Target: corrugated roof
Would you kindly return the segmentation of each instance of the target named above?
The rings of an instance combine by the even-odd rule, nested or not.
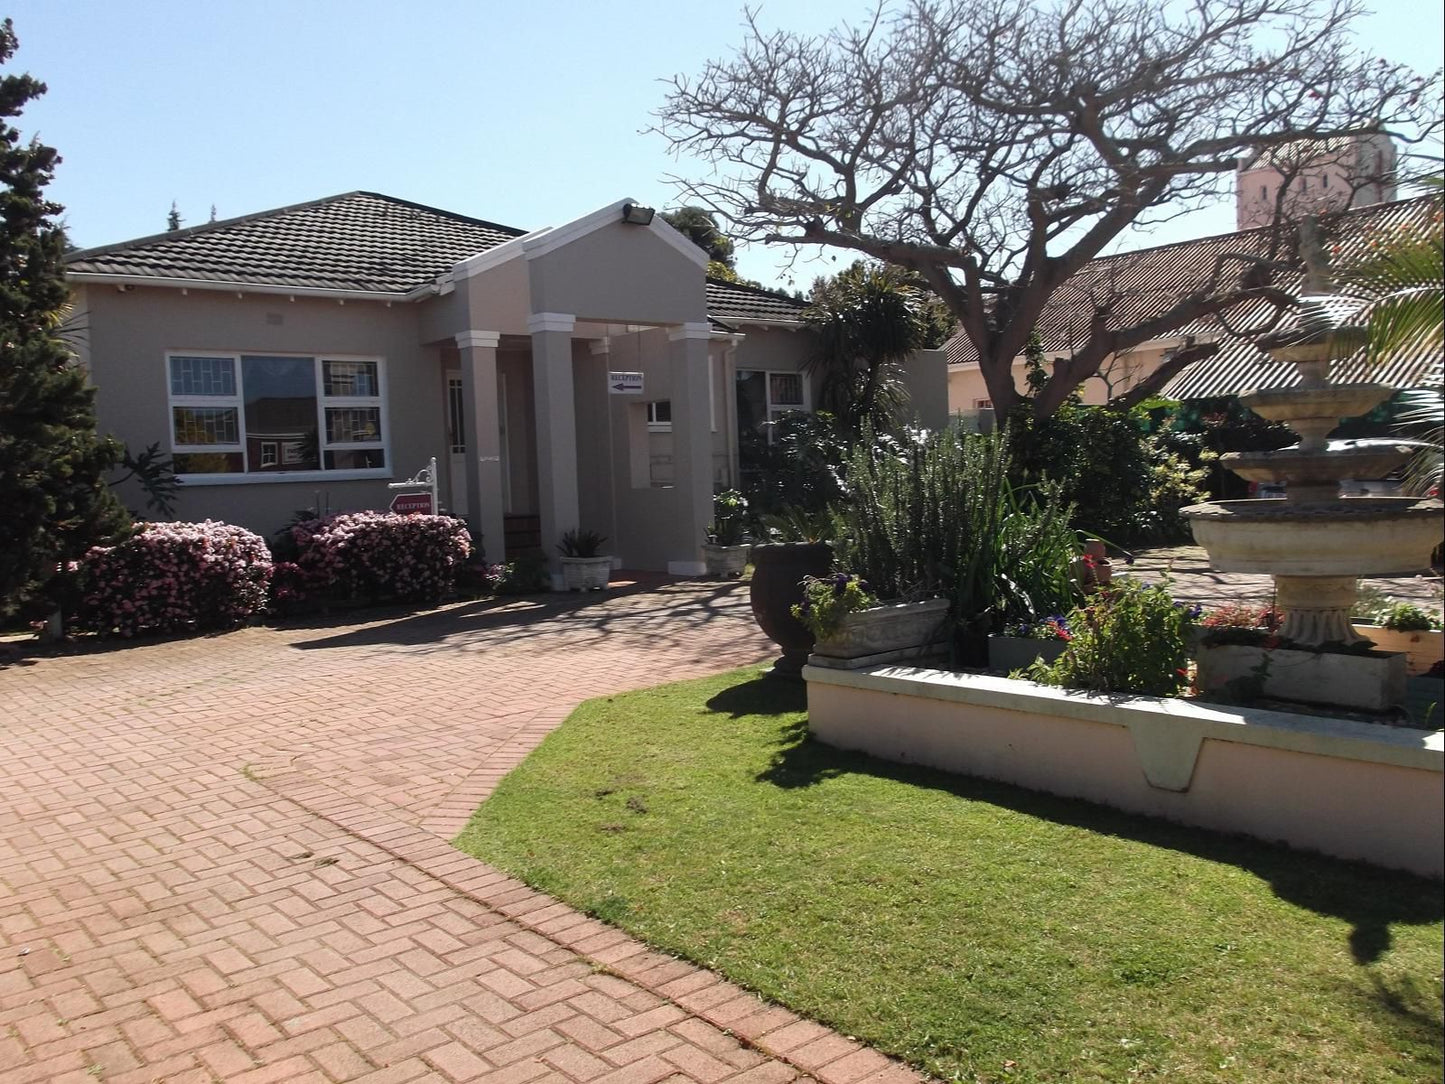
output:
[[[783,294],[748,285],[710,278],[706,282],[708,314],[713,320],[731,324],[752,323],[775,323],[790,324],[800,322],[806,303]]]
[[[359,191],[70,254],[66,262],[69,271],[155,278],[404,294],[432,281],[461,260],[520,236],[524,231],[369,192]]]
[[[1263,255],[1269,242],[1269,228],[1258,228],[1098,258],[1087,265],[1051,298],[1037,325],[1046,353],[1066,355],[1085,341],[1097,300],[1112,299],[1115,326],[1130,326],[1165,312],[1183,294],[1206,284],[1218,258],[1231,253]],[[1175,398],[1197,398],[1236,393],[1256,387],[1290,387],[1299,380],[1292,365],[1272,362],[1251,340],[1269,328],[1277,310],[1262,298],[1230,308],[1224,320],[1210,315],[1180,327],[1170,334],[1221,342],[1217,355],[1189,366],[1166,386],[1163,394]],[[1338,246],[1337,259],[1358,255],[1375,231],[1426,224],[1438,211],[1438,198],[1426,196],[1356,209],[1338,217],[1332,225],[1331,244]],[[1400,387],[1421,386],[1441,382],[1441,359],[1436,351],[1425,350],[1397,359],[1369,378]],[[945,346],[949,364],[977,362],[977,352],[961,330]],[[1304,281],[1300,270],[1275,275],[1272,285],[1290,293],[1298,293]],[[1336,379],[1363,379],[1363,365],[1357,360],[1336,365]],[[1236,285],[1249,264],[1233,260],[1225,286]],[[1289,327],[1295,318],[1288,313],[1277,326]]]

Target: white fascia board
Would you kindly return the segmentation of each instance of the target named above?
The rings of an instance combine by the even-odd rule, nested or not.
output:
[[[627,197],[546,232],[522,238],[528,260],[545,255],[604,227],[620,221],[623,206],[639,202]],[[648,231],[700,268],[706,268],[707,256],[699,247],[664,222],[659,212],[648,225],[628,227]]]
[[[746,325],[766,330],[771,329],[779,329],[793,331],[799,330],[807,326],[805,322],[800,320],[787,320],[771,319],[767,320],[732,317],[723,318],[719,317],[723,322],[739,325]]]
[[[507,241],[502,244],[469,257],[455,264],[448,277],[453,281],[472,277],[503,264],[524,254],[526,244],[552,232],[552,227],[544,227]]]
[[[84,272],[67,272],[66,277],[73,284],[105,284],[110,285],[211,291],[231,293],[260,294],[304,298],[398,302],[414,300],[416,292],[406,293],[326,289],[212,280],[198,280],[153,276],[139,276]]]

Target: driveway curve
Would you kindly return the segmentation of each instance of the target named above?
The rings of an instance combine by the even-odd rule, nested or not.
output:
[[[740,585],[632,581],[599,598],[560,597],[454,605],[418,614],[371,611],[343,620],[11,660],[0,671],[0,1081],[154,1082],[519,1081],[904,1081],[918,1078],[869,1049],[758,1000],[712,974],[659,954],[454,850],[447,843],[490,789],[583,699],[762,661],[768,655]]]

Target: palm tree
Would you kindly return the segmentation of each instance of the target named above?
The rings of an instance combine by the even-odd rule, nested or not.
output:
[[[901,365],[917,350],[930,344],[925,297],[902,268],[857,262],[830,280],[819,279],[814,285],[810,304],[803,314],[805,322],[816,332],[819,345],[804,367],[819,378],[819,408],[834,415],[850,442],[866,430],[883,433],[895,429],[907,404],[907,392],[901,380]]]
[[[1342,290],[1369,300],[1367,355],[1372,371],[1402,354],[1432,354],[1438,364],[1429,387],[1413,389],[1401,396],[1401,424],[1411,432],[1435,446],[1416,455],[1406,470],[1406,492],[1419,493],[1439,492],[1445,465],[1441,442],[1445,440],[1445,380],[1438,363],[1445,346],[1445,230],[1442,226],[1442,208],[1438,208],[1424,227],[1396,231],[1373,239],[1365,253],[1336,267],[1333,272]],[[1442,185],[1438,178],[1428,185],[1440,192]]]

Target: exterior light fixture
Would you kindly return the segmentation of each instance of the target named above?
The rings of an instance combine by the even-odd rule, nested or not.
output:
[[[645,226],[651,223],[656,213],[655,209],[631,203],[625,203],[622,209],[622,221],[625,223]]]

